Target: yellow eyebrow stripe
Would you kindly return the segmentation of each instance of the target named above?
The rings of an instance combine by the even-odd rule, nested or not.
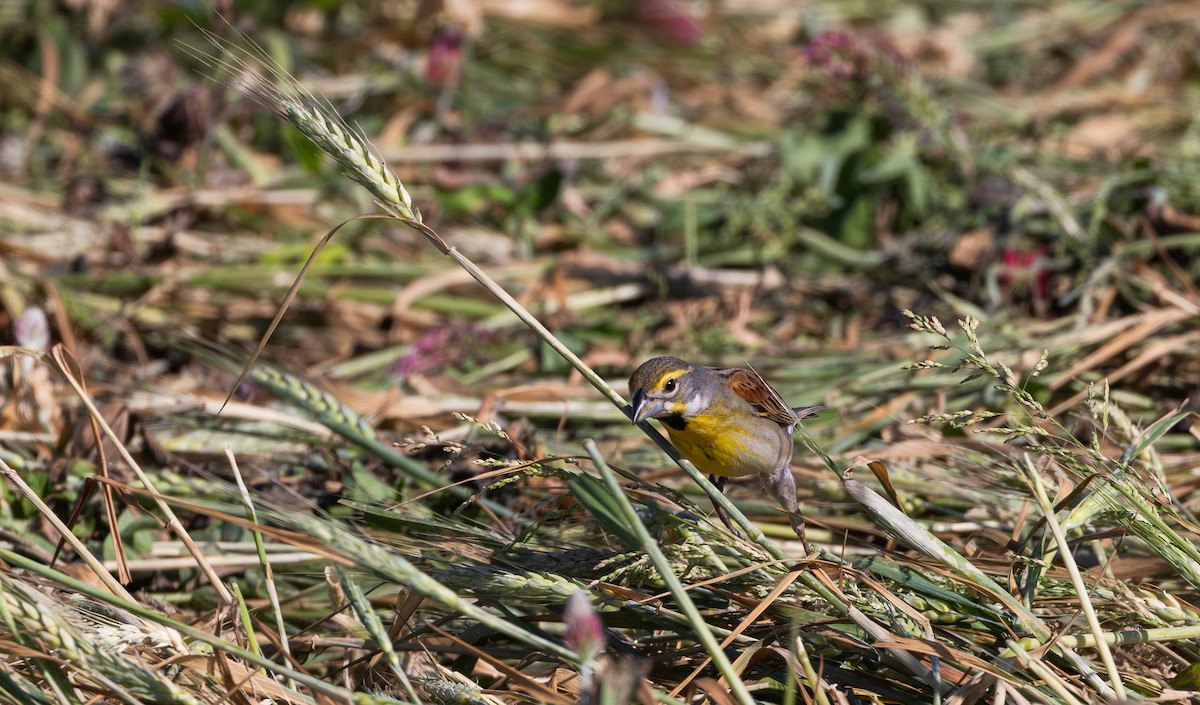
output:
[[[690,372],[692,370],[684,369],[686,370],[674,371],[663,375],[658,381],[652,391],[652,393],[657,393],[662,392],[668,380],[674,379],[677,381]]]

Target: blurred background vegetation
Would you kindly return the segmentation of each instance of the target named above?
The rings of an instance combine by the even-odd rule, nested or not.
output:
[[[412,498],[412,466],[465,483],[526,520],[578,521],[553,471],[527,471],[489,487],[476,458],[499,464],[580,454],[582,438],[600,438],[608,460],[658,481],[663,457],[554,353],[413,229],[378,219],[349,223],[318,259],[264,355],[286,378],[251,377],[222,416],[213,415],[318,238],[342,221],[379,210],[318,148],[197,56],[216,51],[202,32],[260,49],[365,134],[411,192],[428,225],[492,275],[617,389],[641,360],[663,352],[710,365],[754,365],[794,403],[829,406],[809,429],[834,459],[887,458],[910,513],[929,522],[991,522],[981,550],[969,523],[944,530],[960,546],[1005,556],[1005,537],[1028,498],[1002,444],[980,446],[959,424],[909,425],[910,419],[965,410],[1013,411],[1013,400],[991,380],[942,370],[904,371],[934,340],[911,331],[903,309],[952,321],[975,316],[984,347],[1023,378],[1022,386],[1065,431],[1119,451],[1156,418],[1200,400],[1200,129],[1200,5],[1187,2],[786,2],[782,0],[412,0],[233,4],[17,0],[0,5],[0,343],[43,352],[62,342],[110,425],[144,462],[178,483],[228,474],[223,445],[260,471],[254,484],[266,500],[359,517],[363,504]],[[87,414],[57,371],[11,354],[0,390],[0,453],[64,519],[82,498],[75,533],[113,559],[109,520],[82,481],[100,468]],[[801,457],[802,497],[824,543],[872,550],[891,543],[861,520],[831,473]],[[1193,510],[1198,428],[1184,417],[1158,437],[1153,473],[1168,505]],[[3,537],[26,554],[47,559],[58,538],[34,507],[4,489]],[[198,613],[217,600],[192,572],[139,574],[137,584]],[[139,510],[117,508],[132,556],[150,559],[167,535]],[[1111,438],[1083,404],[1091,386],[1131,417],[1129,438]],[[335,405],[377,436],[375,452],[347,445],[323,413]],[[244,540],[245,528],[197,517],[188,524],[198,538]],[[786,528],[749,488],[737,489],[759,519]],[[424,501],[437,513],[462,512],[461,498],[444,493]],[[1195,597],[1171,566],[1160,566],[1178,601]],[[938,359],[953,368],[966,354],[952,349]],[[129,470],[110,456],[110,473],[127,481]]]

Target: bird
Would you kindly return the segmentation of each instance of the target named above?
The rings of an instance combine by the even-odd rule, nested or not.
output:
[[[713,484],[723,493],[730,477],[757,476],[765,490],[781,504],[806,553],[811,553],[797,499],[795,481],[790,470],[794,449],[793,430],[798,422],[823,410],[823,406],[792,407],[753,369],[711,367],[692,364],[671,356],[659,356],[643,362],[631,375],[628,385],[632,395],[630,417],[636,425],[655,418],[663,424],[672,443],[682,456],[708,475]],[[716,512],[728,529],[737,533],[718,504]]]

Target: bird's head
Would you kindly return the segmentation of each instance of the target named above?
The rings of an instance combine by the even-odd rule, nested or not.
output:
[[[659,418],[676,415],[687,416],[698,412],[711,403],[712,395],[706,383],[715,382],[709,368],[692,365],[675,357],[663,356],[646,361],[630,376],[629,385],[632,396],[633,422],[640,423],[651,418]]]

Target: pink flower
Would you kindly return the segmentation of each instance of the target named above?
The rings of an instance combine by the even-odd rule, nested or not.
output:
[[[18,345],[23,347],[41,352],[45,352],[50,347],[50,330],[47,317],[43,310],[35,306],[30,306],[14,324],[14,336]]]
[[[464,59],[463,54],[464,33],[458,28],[451,25],[438,30],[434,37],[427,56],[425,76],[427,81],[433,86],[439,88],[450,88],[457,85],[461,77]]]
[[[598,614],[592,605],[585,591],[579,590],[571,595],[564,611],[564,619],[566,626],[565,640],[568,646],[574,650],[584,662],[592,660],[602,651],[605,641],[603,624]]]
[[[1030,248],[1017,246],[1009,246],[1002,249],[998,277],[999,284],[1006,286],[1016,285],[1028,287],[1036,298],[1044,298],[1048,291],[1051,270],[1043,247]]]
[[[633,4],[633,18],[652,31],[668,39],[682,44],[693,45],[701,41],[704,35],[702,26],[693,18],[674,0],[636,0]]]

